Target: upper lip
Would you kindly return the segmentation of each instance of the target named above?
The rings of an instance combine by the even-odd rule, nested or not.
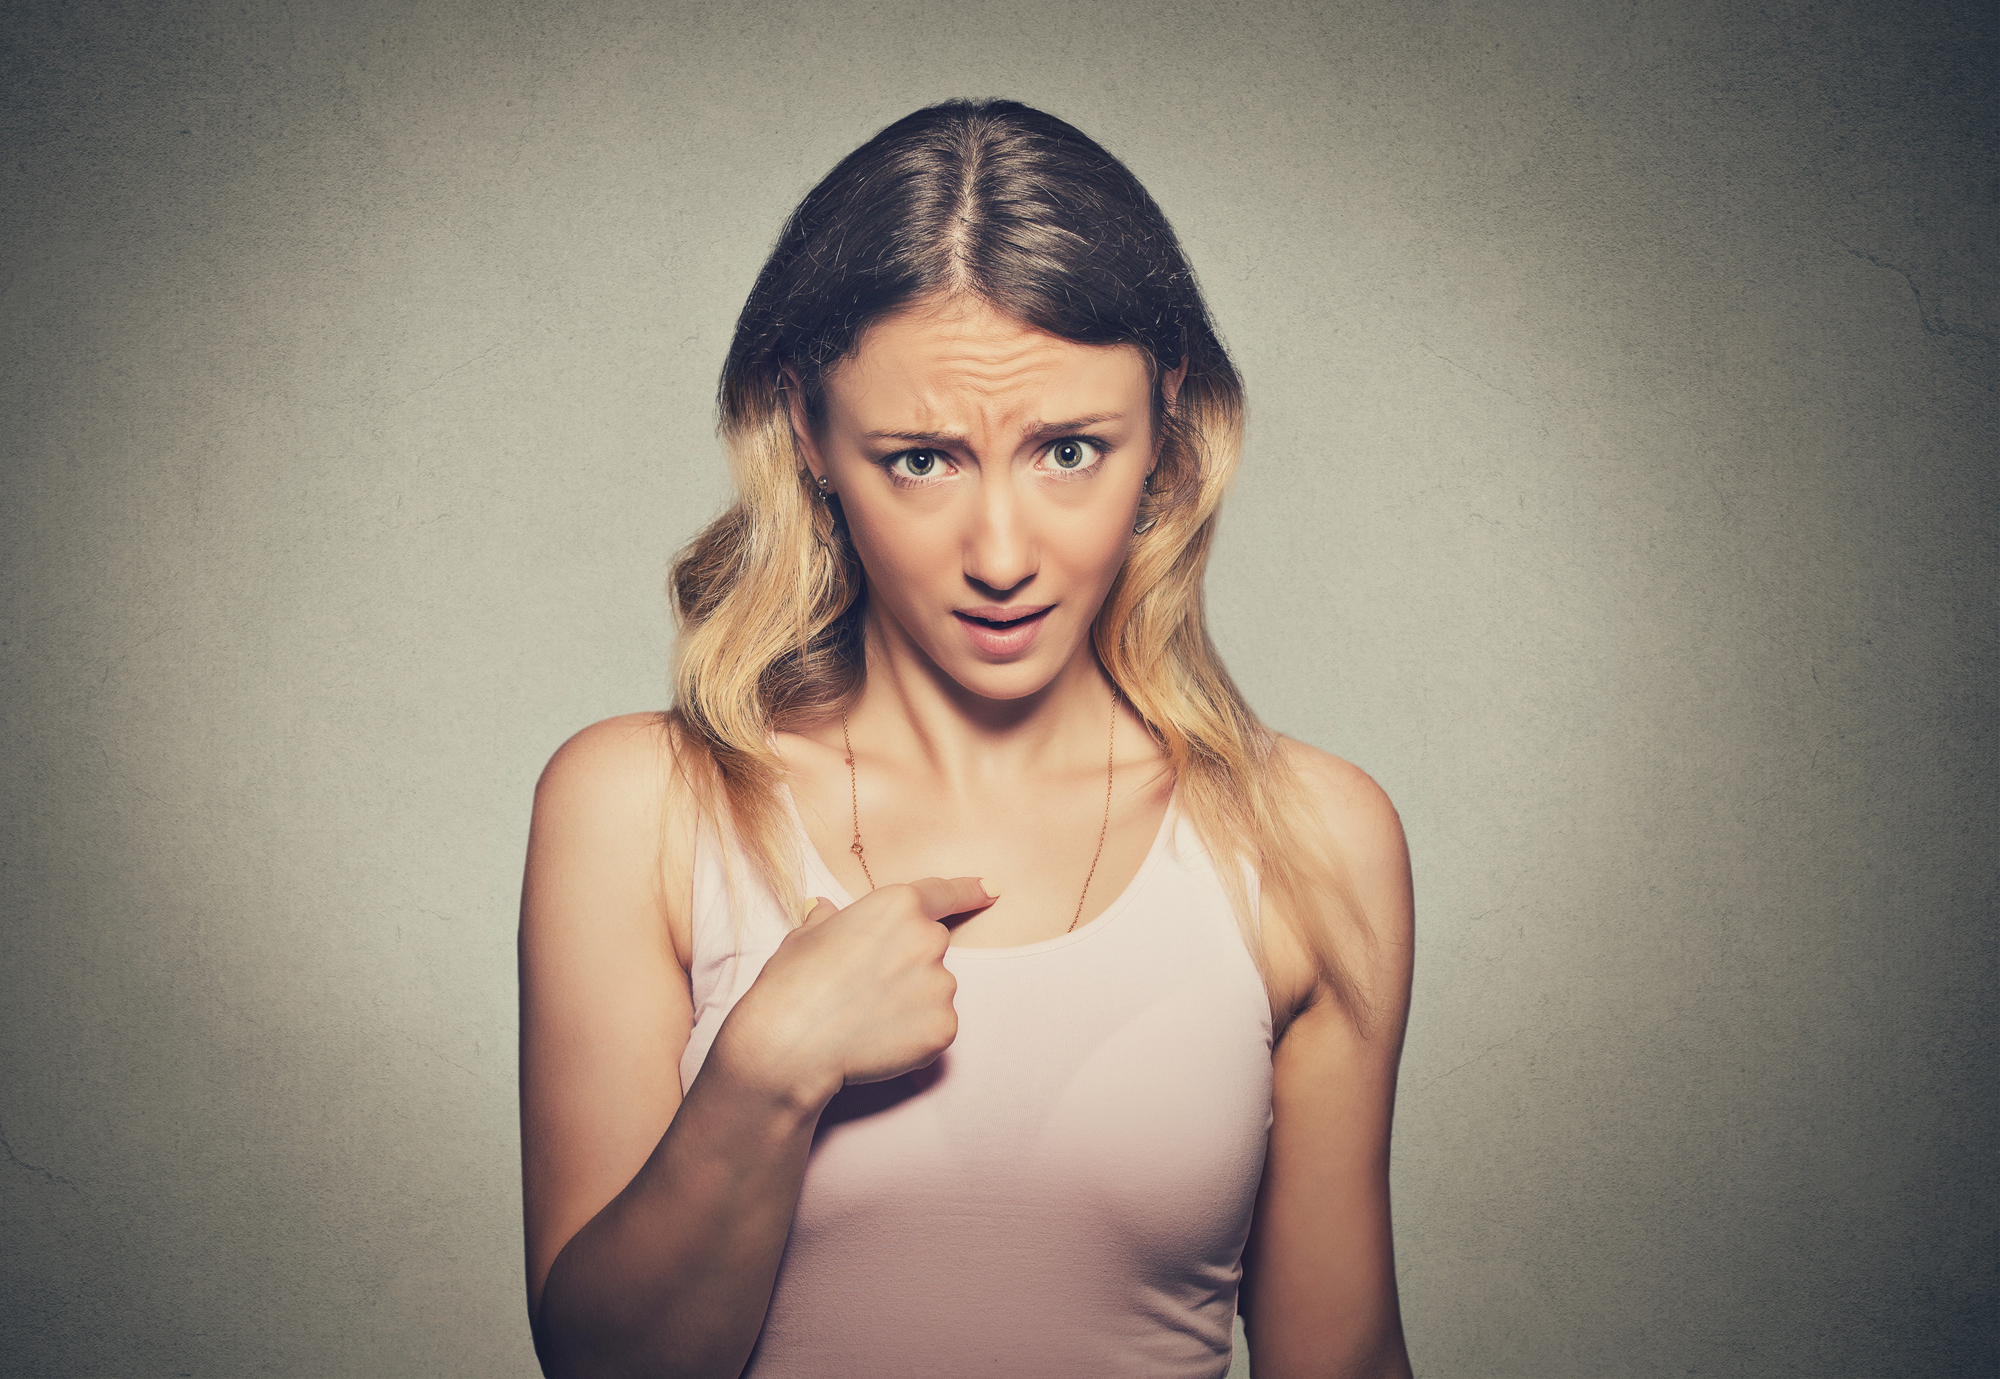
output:
[[[989,604],[953,610],[956,614],[989,622],[1004,624],[1015,622],[1046,611],[1054,605],[995,605]]]

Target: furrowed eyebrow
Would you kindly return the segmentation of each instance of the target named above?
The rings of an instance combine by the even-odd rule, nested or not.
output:
[[[1089,430],[1094,427],[1123,420],[1124,413],[1091,415],[1057,422],[1039,424],[1028,433],[1037,440],[1044,441]]]
[[[908,432],[884,430],[872,430],[863,433],[864,438],[902,441],[920,444],[944,446],[962,444],[965,438],[961,435],[938,432]]]
[[[1112,413],[1087,416],[1055,422],[1037,424],[1027,433],[1032,440],[1043,441],[1084,431],[1092,427],[1123,420],[1124,413]],[[966,438],[958,433],[912,431],[872,430],[863,433],[865,438],[897,441],[923,445],[950,446],[964,444]]]

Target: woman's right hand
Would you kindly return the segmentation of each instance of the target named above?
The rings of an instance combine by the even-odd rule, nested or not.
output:
[[[977,878],[931,879],[880,887],[842,910],[821,897],[800,927],[787,935],[723,1025],[713,1052],[728,1059],[736,1073],[814,1106],[822,1105],[844,1086],[886,1080],[930,1064],[956,1038],[955,978],[942,964],[950,934],[942,919],[983,909],[996,899]]]

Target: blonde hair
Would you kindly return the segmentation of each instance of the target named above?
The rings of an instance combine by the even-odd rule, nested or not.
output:
[[[707,818],[736,839],[757,873],[781,897],[800,899],[800,860],[772,733],[821,720],[847,704],[865,679],[866,582],[837,506],[817,500],[793,429],[787,375],[798,381],[806,414],[818,424],[826,374],[854,348],[867,324],[926,297],[971,292],[1009,314],[1072,340],[1138,345],[1153,372],[1161,452],[1127,558],[1091,628],[1097,659],[1168,755],[1179,807],[1209,848],[1258,964],[1270,981],[1245,867],[1255,870],[1264,913],[1278,915],[1317,962],[1323,982],[1359,1021],[1366,1014],[1340,955],[1340,930],[1366,931],[1340,855],[1326,839],[1302,781],[1227,674],[1206,630],[1202,585],[1222,497],[1239,461],[1244,395],[1163,216],[1124,166],[1061,120],[1010,102],[951,103],[906,116],[851,155],[808,196],[786,227],[742,314],[720,389],[721,428],[737,498],[676,557],[670,580],[680,627],[673,672],[677,757]],[[1108,252],[1065,227],[1081,212],[1115,216],[1123,232]],[[1166,368],[1188,365],[1171,409],[1158,391]]]

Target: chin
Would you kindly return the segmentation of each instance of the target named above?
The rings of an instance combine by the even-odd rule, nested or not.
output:
[[[1075,656],[1077,648],[1072,647],[1059,651],[1041,644],[1019,658],[1001,661],[984,659],[959,647],[952,647],[948,656],[931,651],[933,662],[965,690],[986,699],[997,701],[1017,700],[1037,694],[1053,682]]]
[[[1054,678],[1059,667],[1046,664],[1039,657],[1018,662],[998,663],[967,661],[958,664],[940,663],[952,679],[969,692],[989,700],[1008,701],[1028,697],[1045,688]]]

